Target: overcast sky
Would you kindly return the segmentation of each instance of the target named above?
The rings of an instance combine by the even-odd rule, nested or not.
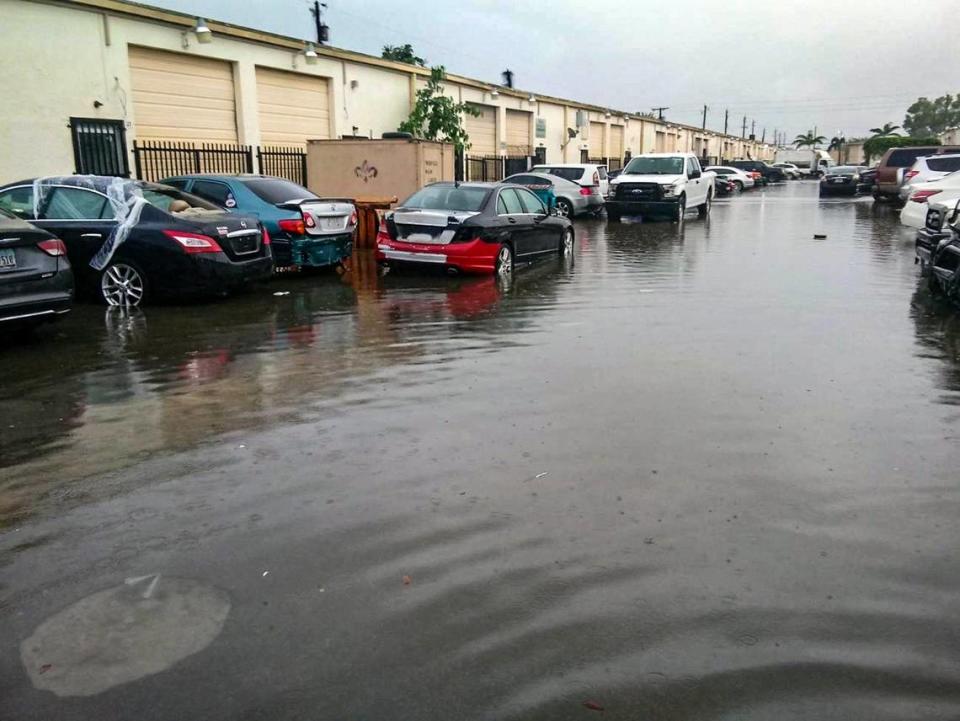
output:
[[[378,55],[385,44],[411,43],[419,55],[451,72],[498,83],[502,69],[511,68],[518,88],[636,112],[667,105],[666,118],[699,125],[703,103],[708,104],[707,126],[722,131],[725,108],[730,110],[730,131],[739,133],[744,114],[771,138],[775,127],[790,137],[813,127],[828,138],[840,131],[848,137],[866,134],[869,128],[890,121],[901,125],[906,107],[920,95],[934,96],[960,91],[960,58],[953,31],[960,12],[960,0],[694,0],[585,2],[581,0],[329,0],[325,17],[333,46]],[[144,0],[163,7],[307,39],[315,38],[307,0]]]

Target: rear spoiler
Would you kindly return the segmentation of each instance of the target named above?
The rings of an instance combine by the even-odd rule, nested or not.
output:
[[[311,204],[334,203],[340,202],[353,204],[355,202],[353,198],[305,198],[286,201],[280,203],[276,203],[275,206],[281,209],[295,211],[300,210],[301,206]]]

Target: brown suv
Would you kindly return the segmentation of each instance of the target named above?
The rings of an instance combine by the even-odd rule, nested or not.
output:
[[[946,153],[955,153],[960,152],[960,146],[915,146],[891,148],[886,151],[877,167],[876,182],[873,192],[874,199],[895,202],[899,202],[898,196],[904,173],[920,157]]]

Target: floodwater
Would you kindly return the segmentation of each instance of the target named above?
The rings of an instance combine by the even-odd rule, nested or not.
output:
[[[352,275],[278,279],[267,288],[209,305],[150,308],[128,315],[87,305],[31,343],[0,349],[0,719],[38,719],[592,719],[955,719],[960,716],[960,316],[929,298],[913,264],[912,241],[889,212],[866,199],[817,201],[815,183],[794,183],[717,202],[708,223],[690,216],[683,226],[578,220],[576,257],[524,269],[507,288],[486,279],[375,273],[369,257],[357,257]]]

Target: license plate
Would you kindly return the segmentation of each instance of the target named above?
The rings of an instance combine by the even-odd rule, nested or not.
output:
[[[842,178],[835,178],[831,180],[834,183],[840,183],[844,182]]]
[[[330,217],[326,218],[321,218],[320,228],[324,230],[337,230],[343,228],[343,219],[340,217]]]
[[[0,270],[7,270],[16,268],[17,265],[15,252],[13,249],[0,249]]]

